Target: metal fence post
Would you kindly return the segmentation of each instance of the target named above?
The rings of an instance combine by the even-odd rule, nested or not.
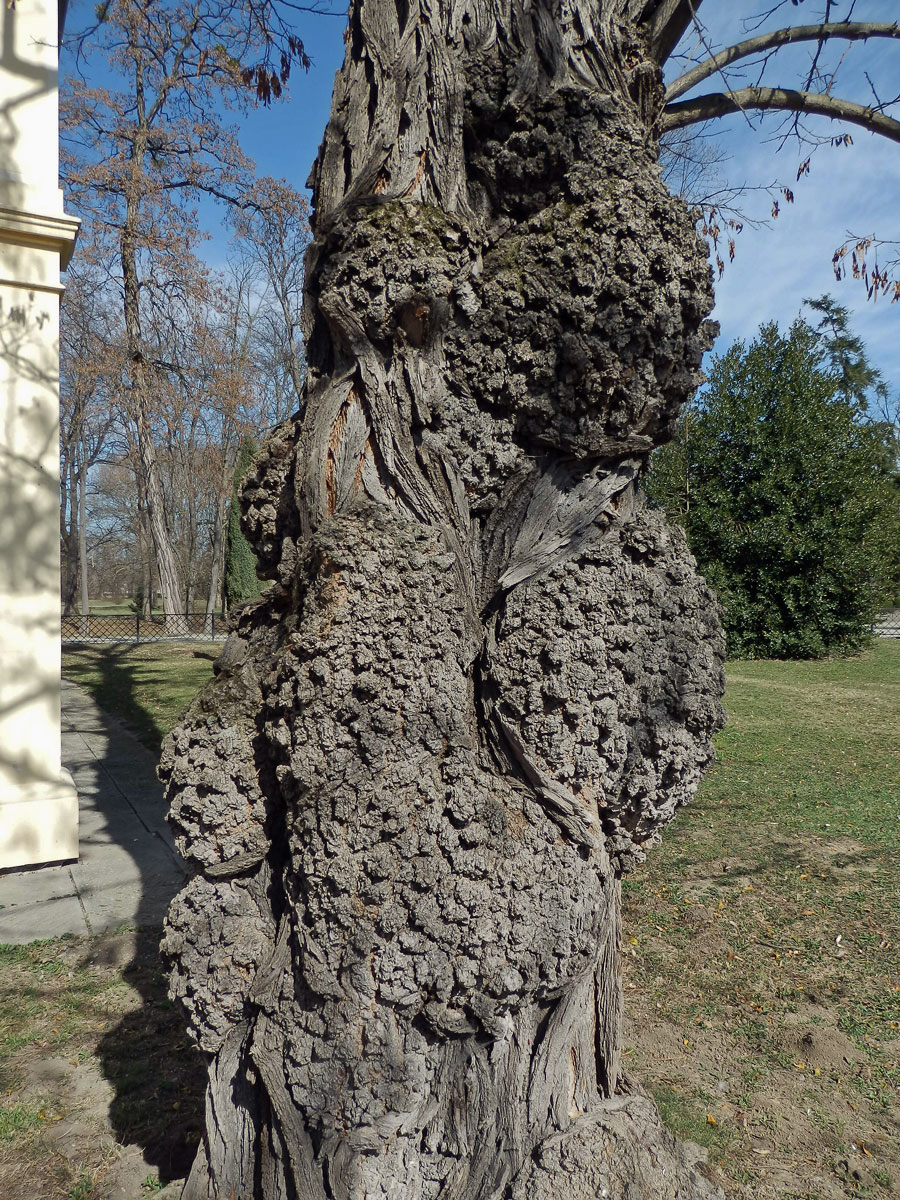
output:
[[[136,616],[136,643],[140,643],[140,613],[136,611],[135,618]]]

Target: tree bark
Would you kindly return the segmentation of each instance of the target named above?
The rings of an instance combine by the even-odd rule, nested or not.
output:
[[[78,569],[81,615],[81,630],[84,637],[89,635],[90,608],[86,525],[86,487],[87,465],[82,428],[78,444],[79,451],[78,502]]]
[[[158,575],[167,630],[175,632],[180,628],[183,605],[180,575],[166,516],[166,507],[151,426],[147,396],[148,384],[144,371],[135,363],[132,381],[137,429],[137,444],[141,477],[141,490],[144,500],[147,527],[151,539]]]
[[[136,541],[139,556],[140,588],[140,607],[139,616],[150,617],[152,613],[153,597],[153,567],[154,551],[143,491],[142,476],[139,460],[135,460],[134,464],[135,484],[137,500],[137,521],[135,529]]]
[[[74,445],[67,447],[67,461],[61,474],[61,530],[63,546],[62,569],[61,575],[63,615],[68,617],[74,614],[78,591],[78,570],[77,566],[78,542],[77,493],[78,481]],[[68,530],[66,526],[66,515],[68,511]]]
[[[689,213],[660,183],[655,132],[664,94],[645,33],[629,18],[657,6],[623,0],[568,4],[353,1],[346,58],[314,174],[316,213],[304,308],[309,367],[304,416],[274,431],[244,486],[244,527],[273,588],[239,616],[210,685],[166,744],[162,763],[178,845],[195,874],[170,909],[163,945],[172,985],[209,1064],[206,1132],[184,1200],[231,1196],[287,1200],[487,1200],[494,1197],[706,1197],[720,1193],[619,1072],[619,877],[637,865],[696,786],[722,719],[723,648],[715,603],[677,532],[643,506],[637,480],[652,447],[668,437],[710,342],[711,274]]]

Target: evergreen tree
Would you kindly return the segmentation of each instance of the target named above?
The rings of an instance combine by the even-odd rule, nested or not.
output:
[[[774,323],[764,324],[749,347],[739,340],[713,362],[708,387],[683,416],[675,442],[657,452],[646,486],[652,498],[684,525],[700,569],[720,595],[730,655],[737,657],[815,657],[857,649],[866,642],[873,618],[896,585],[900,539],[900,502],[885,427],[865,419],[865,390],[881,378],[868,363],[863,345],[847,329],[846,311],[818,301],[824,322],[836,318],[831,341],[799,318],[785,337]]]
[[[248,436],[242,441],[235,468],[233,488],[228,517],[223,587],[228,609],[261,595],[261,586],[257,573],[257,559],[240,526],[240,490],[242,482],[255,456],[257,447],[253,439]]]
[[[887,398],[888,389],[881,372],[869,362],[862,339],[849,328],[849,310],[826,293],[818,299],[805,299],[804,304],[820,316],[815,332],[819,335],[826,360],[837,382],[841,395],[849,402],[854,402],[864,409],[869,407],[869,397]]]

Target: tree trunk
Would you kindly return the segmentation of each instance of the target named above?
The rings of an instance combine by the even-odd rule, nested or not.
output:
[[[61,526],[63,545],[62,572],[62,595],[63,615],[69,617],[75,612],[78,584],[77,559],[78,532],[77,503],[77,472],[74,447],[68,447],[68,463],[61,475]],[[68,529],[66,529],[66,514],[68,510]]]
[[[231,495],[235,456],[226,447],[223,451],[223,466],[219,491],[216,498],[215,519],[212,541],[212,556],[209,586],[205,611],[204,632],[207,636],[211,635],[213,628],[213,616],[218,607],[225,553],[225,531],[229,500]]]
[[[141,492],[144,501],[157,564],[167,630],[175,633],[181,624],[182,596],[179,570],[167,520],[165,500],[157,458],[151,418],[152,373],[146,360],[141,327],[140,300],[140,284],[137,262],[137,230],[140,224],[140,183],[141,159],[145,148],[146,132],[136,140],[131,162],[132,181],[127,195],[125,220],[121,237],[120,250],[123,284],[123,311],[126,341],[130,364],[131,415],[136,429]],[[139,108],[143,107],[143,95],[138,89]]]
[[[79,451],[80,467],[78,479],[78,572],[81,608],[81,629],[83,636],[89,636],[90,611],[86,525],[86,481],[87,467],[82,434],[79,443]]]
[[[149,415],[149,404],[146,398],[148,384],[144,370],[136,366],[133,370],[133,386],[139,460],[148,530],[150,534],[156,563],[167,629],[177,630],[181,625],[183,604],[179,569],[167,521],[165,499],[161,481]]]
[[[147,517],[146,505],[143,494],[142,477],[139,462],[135,462],[135,480],[137,500],[137,522],[135,531],[139,558],[140,584],[139,603],[139,616],[149,618],[152,612],[153,594],[153,562],[154,550]]]
[[[654,129],[663,90],[625,0],[554,5],[353,2],[346,59],[314,175],[316,214],[305,307],[309,370],[304,418],[275,430],[244,487],[244,527],[274,588],[242,614],[224,649],[216,678],[166,744],[162,764],[175,834],[195,875],[171,906],[162,950],[209,1067],[206,1134],[184,1195],[292,1200],[451,1200],[706,1197],[719,1193],[619,1073],[619,883],[695,789],[721,719],[722,643],[713,596],[697,576],[681,535],[643,507],[636,480],[653,446],[670,435],[680,405],[696,385],[712,299],[706,254],[685,208],[660,183]]]

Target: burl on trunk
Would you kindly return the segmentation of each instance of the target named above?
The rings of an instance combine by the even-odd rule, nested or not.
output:
[[[643,506],[636,483],[652,447],[668,437],[710,340],[711,285],[705,253],[688,213],[660,182],[654,126],[663,96],[628,3],[355,0],[330,121],[315,169],[315,240],[309,256],[305,320],[310,374],[303,415],[273,432],[244,491],[244,524],[273,587],[242,612],[210,685],[166,744],[162,768],[179,845],[195,874],[171,907],[163,945],[173,986],[210,1065],[206,1134],[185,1192],[186,1199],[383,1200],[708,1196],[716,1191],[661,1127],[648,1100],[623,1088],[619,1068],[618,883],[695,789],[721,719],[722,645],[713,597],[695,573],[681,534]]]

